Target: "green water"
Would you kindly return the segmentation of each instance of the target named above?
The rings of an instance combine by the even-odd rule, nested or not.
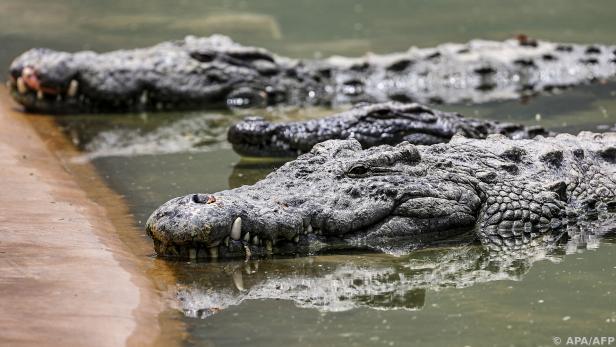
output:
[[[382,255],[354,255],[264,260],[256,262],[170,263],[177,273],[179,294],[191,294],[178,307],[185,310],[187,302],[210,309],[203,319],[177,314],[188,326],[187,345],[237,346],[337,345],[530,346],[554,346],[553,337],[582,336],[616,336],[616,246],[612,240],[597,240],[554,250],[536,259],[496,265],[484,263],[478,249],[459,248],[426,250],[402,257]],[[68,50],[91,49],[99,51],[148,45],[186,35],[228,34],[241,43],[264,47],[283,55],[314,58],[333,54],[358,55],[371,51],[382,53],[404,50],[412,45],[430,46],[449,41],[466,41],[474,38],[505,39],[521,32],[544,40],[614,44],[616,1],[533,1],[229,1],[63,1],[3,0],[0,4],[0,65],[7,66],[18,53],[35,45]],[[84,151],[84,158],[92,161],[113,189],[126,198],[138,225],[142,225],[152,210],[169,198],[195,192],[211,192],[254,182],[281,163],[240,159],[224,140],[225,129],[246,114],[236,112],[196,112],[175,114],[72,116],[58,119],[72,140]],[[457,111],[470,116],[542,125],[558,131],[602,130],[616,123],[616,84],[577,87],[557,95],[480,105],[457,105],[438,108]],[[319,117],[332,111],[316,109],[260,112],[272,121]],[[289,289],[275,284],[296,284]]]

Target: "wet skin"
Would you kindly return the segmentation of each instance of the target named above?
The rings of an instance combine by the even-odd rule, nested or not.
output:
[[[568,225],[577,223],[589,210],[605,211],[611,206],[616,190],[613,179],[616,148],[616,133],[582,133],[577,136],[567,135],[529,140],[510,140],[501,135],[490,136],[484,141],[455,136],[450,143],[427,146],[415,146],[405,142],[394,147],[385,145],[362,150],[357,140],[327,141],[317,145],[308,153],[286,164],[256,184],[211,194],[193,194],[171,200],[153,212],[147,223],[147,232],[153,239],[158,255],[186,258],[264,256],[274,254],[311,254],[365,249],[391,253],[400,253],[453,238],[457,235],[474,235],[478,241],[492,249],[520,249],[543,239],[545,235],[559,237]]]
[[[70,53],[40,48],[32,49],[17,57],[10,66],[8,85],[12,95],[27,111],[49,113],[127,112],[155,110],[176,110],[233,107],[263,107],[273,105],[333,105],[391,101],[434,103],[477,103],[516,98],[594,81],[603,81],[613,77],[616,72],[616,47],[604,45],[559,44],[521,37],[500,42],[475,40],[464,44],[445,44],[432,48],[412,48],[405,52],[379,56],[371,55],[359,58],[333,58],[321,60],[298,60],[281,57],[261,48],[243,46],[224,36],[215,35],[203,38],[189,36],[182,40],[166,42],[148,48],[122,50],[99,54],[89,51]]]
[[[423,105],[390,102],[358,106],[348,111],[325,118],[287,123],[270,123],[259,117],[251,117],[230,127],[226,137],[238,154],[251,157],[293,157],[308,152],[316,144],[327,140],[355,138],[365,148],[386,144],[393,145],[406,141],[412,144],[427,145],[447,142],[456,134],[471,138],[483,139],[492,134],[501,134],[513,139],[529,139],[538,135],[549,136],[550,132],[541,127],[469,118],[464,118],[459,113],[445,112]]]

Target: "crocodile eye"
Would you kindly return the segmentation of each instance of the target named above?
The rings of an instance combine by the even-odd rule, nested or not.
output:
[[[369,168],[366,166],[362,164],[360,164],[353,166],[349,171],[348,169],[347,175],[353,177],[363,176],[369,172]]]

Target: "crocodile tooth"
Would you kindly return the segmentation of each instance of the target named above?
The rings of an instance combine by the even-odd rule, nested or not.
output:
[[[20,94],[25,94],[28,90],[28,89],[22,77],[19,77],[17,80],[17,89]]]
[[[190,248],[189,251],[189,257],[192,261],[193,260],[197,258],[197,250],[194,248]]]
[[[22,71],[21,76],[26,77],[26,78],[31,76],[35,75],[35,70],[33,68],[29,67],[25,67]]]
[[[208,250],[210,258],[216,259],[216,257],[217,259],[219,254],[218,251],[218,247],[216,246],[212,247],[211,246]]]
[[[242,221],[241,217],[237,217],[233,223],[231,231],[231,235],[230,235],[233,240],[239,240],[241,237],[241,227]]]
[[[244,237],[244,241],[249,242],[250,240],[250,234],[251,233],[247,232]]]
[[[307,229],[306,232],[307,233],[309,234],[313,232],[313,228],[311,224],[310,223]]]
[[[77,94],[79,85],[78,81],[73,79],[73,80],[70,81],[69,86],[67,91],[67,95],[70,97],[75,97]]]
[[[252,244],[255,245],[259,245],[260,240],[259,240],[258,236],[254,236],[254,238],[252,240]]]
[[[271,253],[273,249],[273,245],[271,240],[266,240],[266,250]]]
[[[300,234],[296,235],[293,239],[294,242],[297,243],[299,242],[299,235]]]
[[[223,241],[226,247],[229,247],[230,241],[230,237],[228,236],[224,238],[224,241]]]
[[[243,291],[245,290],[243,280],[243,276],[241,271],[234,271],[232,275],[233,281],[236,287],[239,291]]]

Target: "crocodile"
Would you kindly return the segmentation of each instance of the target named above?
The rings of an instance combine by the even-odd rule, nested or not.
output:
[[[299,255],[366,250],[400,254],[470,234],[480,243],[493,250],[514,250],[531,245],[547,235],[557,238],[569,224],[600,213],[612,213],[616,191],[616,133],[601,134],[582,132],[576,136],[567,134],[515,141],[502,135],[491,135],[484,139],[471,139],[456,134],[449,143],[426,146],[403,142],[395,146],[385,145],[363,149],[356,139],[330,140],[317,144],[311,151],[284,165],[257,183],[211,194],[198,193],[175,198],[165,203],[153,212],[146,224],[146,233],[152,238],[157,255],[185,258],[207,258],[282,255]]]
[[[525,126],[518,124],[468,118],[463,117],[457,113],[440,111],[423,105],[392,102],[374,104],[360,105],[348,111],[325,118],[286,123],[269,123],[261,117],[250,117],[230,127],[227,136],[235,151],[244,156],[292,157],[308,152],[316,144],[327,140],[355,138],[366,148],[384,144],[394,145],[404,141],[414,144],[428,145],[447,142],[457,133],[470,138],[482,139],[491,134],[502,134],[513,139],[528,139],[539,135],[550,136],[550,132],[539,126]]]
[[[411,48],[405,52],[380,55],[370,54],[357,58],[332,57],[325,59],[293,59],[277,55],[262,48],[244,46],[221,34],[208,37],[189,36],[181,40],[165,42],[146,48],[114,51],[100,54],[90,51],[71,53],[42,48],[34,48],[17,57],[10,66],[7,83],[12,95],[27,111],[54,113],[129,112],[207,108],[263,107],[271,105],[335,105],[395,100],[408,102],[435,103],[484,102],[516,98],[593,81],[603,81],[613,77],[616,72],[616,46],[555,43],[531,39],[523,35],[504,41],[473,40],[462,44],[444,44],[429,48]]]

